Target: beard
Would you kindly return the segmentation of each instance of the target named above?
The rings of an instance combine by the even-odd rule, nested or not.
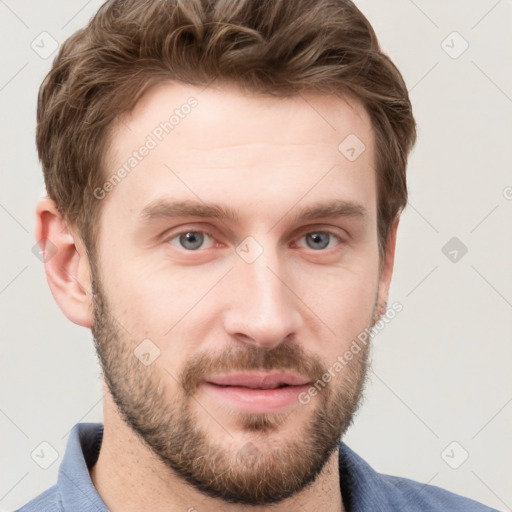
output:
[[[157,360],[147,367],[136,358],[133,351],[141,341],[130,336],[115,319],[95,267],[91,264],[94,318],[92,330],[96,349],[106,383],[123,420],[142,441],[172,472],[205,495],[232,503],[258,505],[277,503],[298,493],[314,482],[340,443],[341,438],[351,423],[360,403],[368,366],[369,343],[318,393],[316,402],[298,406],[286,413],[259,414],[237,411],[230,414],[230,424],[236,419],[237,439],[216,438],[201,425],[197,410],[202,409],[215,421],[213,407],[199,402],[195,395],[200,382],[213,374],[258,370],[290,370],[306,376],[314,383],[320,380],[329,368],[312,353],[307,354],[300,345],[284,342],[269,350],[238,343],[221,352],[201,352],[191,357],[178,376],[174,376]],[[290,414],[297,414],[295,435],[280,435],[280,427]],[[240,445],[238,432],[242,432],[251,440]],[[372,313],[372,326],[377,319],[377,303]],[[176,382],[173,390],[168,387],[169,380]],[[301,407],[309,408],[302,413]]]

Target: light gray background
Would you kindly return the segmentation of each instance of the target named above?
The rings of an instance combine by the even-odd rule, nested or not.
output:
[[[512,2],[491,0],[361,0],[356,3],[371,21],[384,48],[402,71],[409,87],[419,130],[419,140],[409,165],[410,203],[401,220],[390,304],[399,300],[405,309],[375,338],[373,370],[366,393],[366,401],[345,441],[378,470],[434,484],[473,498],[504,511],[512,508],[512,441],[510,436],[512,415],[512,234],[512,146],[511,142],[512,100]],[[0,71],[1,149],[0,219],[2,244],[0,269],[1,353],[0,427],[1,431],[0,509],[11,510],[54,484],[70,428],[79,421],[102,421],[100,374],[89,331],[69,323],[56,305],[47,286],[41,262],[32,254],[35,203],[44,190],[34,142],[36,95],[54,56],[43,59],[30,46],[38,44],[40,53],[52,47],[47,31],[59,44],[85,23],[102,2],[76,0],[28,1],[0,0],[2,64]],[[50,443],[60,456],[47,470],[37,466],[30,454],[44,441]],[[441,249],[454,236],[469,249],[454,262]],[[466,450],[470,457],[457,469],[450,468],[460,463]],[[466,40],[469,48],[455,59],[463,48]]]

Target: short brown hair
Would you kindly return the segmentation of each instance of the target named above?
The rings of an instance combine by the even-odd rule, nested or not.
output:
[[[151,85],[172,80],[203,87],[213,82],[236,84],[246,90],[276,96],[290,96],[307,90],[336,95],[351,94],[361,101],[371,118],[376,140],[376,166],[378,189],[378,231],[380,256],[385,251],[392,222],[407,203],[406,167],[408,155],[416,139],[415,123],[407,89],[402,76],[390,59],[381,52],[375,33],[369,22],[350,0],[111,0],[102,5],[86,27],[78,31],[65,41],[39,91],[36,140],[48,194],[66,220],[76,227],[89,251],[93,249],[101,202],[94,197],[93,190],[105,180],[105,157],[109,143],[109,129],[118,116],[131,110]]]

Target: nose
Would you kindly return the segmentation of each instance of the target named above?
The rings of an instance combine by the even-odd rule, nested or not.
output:
[[[300,300],[293,292],[293,285],[279,265],[277,258],[268,256],[267,250],[253,262],[249,264],[241,259],[236,262],[230,277],[230,285],[229,302],[226,306],[224,328],[229,335],[239,341],[261,348],[272,349],[289,337],[296,335],[302,324],[302,318],[298,307]]]

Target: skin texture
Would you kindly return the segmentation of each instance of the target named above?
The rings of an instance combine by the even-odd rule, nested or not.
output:
[[[250,95],[228,86],[204,89],[169,82],[153,88],[113,127],[106,179],[117,171],[169,114],[193,96],[198,104],[119,182],[104,195],[95,258],[91,262],[77,233],[63,221],[51,199],[42,199],[37,208],[37,238],[51,240],[59,251],[45,263],[48,281],[56,301],[71,321],[92,329],[105,377],[104,438],[98,462],[91,470],[91,479],[110,510],[287,510],[343,511],[339,482],[336,442],[350,423],[358,404],[366,371],[367,346],[358,353],[305,406],[297,400],[276,412],[250,413],[219,397],[202,384],[203,379],[236,371],[287,369],[316,381],[349,347],[354,338],[377,320],[385,309],[393,265],[397,219],[394,223],[383,264],[379,269],[374,141],[370,120],[358,100],[310,93],[285,99]],[[184,200],[225,205],[237,211],[238,219],[192,217],[140,216],[159,201]],[[339,199],[356,205],[365,213],[298,220],[294,216],[304,207]],[[367,148],[352,162],[337,147],[349,134],[355,134]],[[146,366],[134,354],[139,346],[158,358]],[[196,232],[188,242],[180,233]],[[259,255],[250,263],[245,254]]]

